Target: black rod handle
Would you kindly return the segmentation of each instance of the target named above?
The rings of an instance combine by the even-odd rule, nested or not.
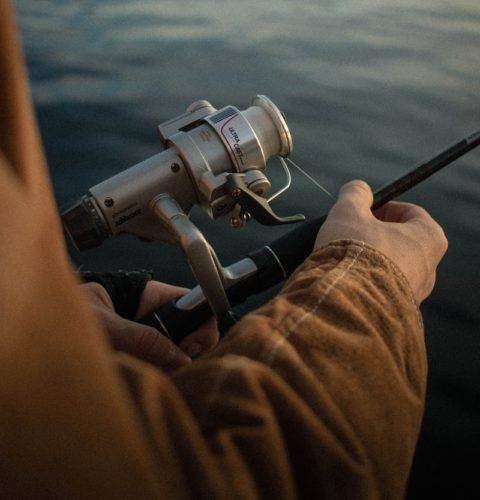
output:
[[[191,310],[180,309],[174,300],[165,304],[155,311],[143,317],[139,322],[146,325],[154,327],[176,344],[178,344],[188,335],[198,328],[213,315],[209,306],[206,302],[202,305]]]

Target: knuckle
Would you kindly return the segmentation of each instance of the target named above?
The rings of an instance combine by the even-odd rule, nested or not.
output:
[[[416,220],[417,224],[420,226],[424,233],[425,233],[430,237],[436,238],[438,230],[437,229],[438,224],[430,217],[427,212],[428,217],[422,216],[424,217],[417,217]]]
[[[443,248],[445,253],[448,250],[449,244],[448,238],[446,236],[444,232],[443,241]]]
[[[355,179],[348,182],[344,185],[344,187],[348,187],[362,189],[368,190],[370,189],[368,184],[364,181],[360,179]]]
[[[341,191],[353,193],[363,195],[371,195],[371,189],[369,185],[365,181],[356,179],[351,181],[350,181],[343,185]]]
[[[415,204],[411,204],[410,206],[410,210],[418,217],[422,218],[422,220],[434,221],[430,215],[426,209],[419,205]]]
[[[437,224],[438,232],[439,247],[441,248],[443,254],[448,250],[448,246],[449,244],[448,239],[445,233],[445,232],[441,226]]]
[[[354,179],[356,180],[351,181],[353,186],[357,189],[364,192],[369,193],[371,193],[371,189],[368,183],[364,181],[359,179]]]
[[[425,229],[430,236],[432,241],[444,254],[448,248],[448,240],[444,231],[442,227],[430,216],[422,221]]]
[[[94,282],[89,282],[81,285],[89,294],[100,301],[104,305],[109,307],[112,303],[109,295],[107,291],[103,286],[98,283]]]
[[[419,225],[423,227],[428,231],[428,228],[435,224],[435,221],[427,210],[421,206],[416,204],[405,203],[405,214],[407,219],[417,221]]]

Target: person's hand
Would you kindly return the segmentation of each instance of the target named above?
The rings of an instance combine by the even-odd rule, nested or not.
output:
[[[392,260],[404,274],[409,282],[418,304],[430,295],[435,283],[437,266],[447,250],[448,242],[442,229],[424,209],[414,204],[399,202],[390,202],[372,213],[373,194],[369,186],[364,181],[355,180],[344,185],[339,192],[338,200],[332,208],[316,239],[315,248],[323,246],[334,240],[345,239],[359,240],[377,249]]]
[[[150,362],[162,368],[166,371],[170,371],[191,362],[191,357],[195,357],[212,348],[217,344],[219,337],[216,322],[212,317],[197,330],[185,338],[178,347],[154,328],[123,318],[115,312],[111,299],[104,287],[97,283],[87,283],[80,286],[87,294],[90,305],[106,330],[115,349],[132,354],[136,357]],[[155,281],[149,281],[141,297],[136,317],[138,319],[155,310],[161,305],[185,294],[187,289]]]

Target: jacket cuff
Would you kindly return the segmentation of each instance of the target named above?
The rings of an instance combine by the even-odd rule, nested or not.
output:
[[[399,267],[388,257],[377,249],[359,240],[351,240],[344,239],[332,241],[325,245],[314,250],[303,264],[299,266],[283,287],[281,293],[288,293],[293,287],[298,289],[298,281],[308,277],[317,279],[338,265],[342,261],[350,261],[355,258],[355,272],[367,275],[373,285],[378,286],[388,294],[397,295],[399,291],[413,307],[416,313],[419,325],[423,330],[423,320],[420,310],[409,281]],[[391,291],[395,288],[395,294]]]

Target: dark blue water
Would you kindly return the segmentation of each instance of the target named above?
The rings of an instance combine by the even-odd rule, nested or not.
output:
[[[78,1],[17,0],[17,4],[37,110],[49,161],[56,195],[60,204],[84,192],[89,186],[159,151],[155,125],[182,112],[191,101],[204,97],[219,106],[232,103],[243,109],[258,92],[270,96],[286,113],[294,138],[294,158],[333,192],[351,178],[364,178],[375,188],[397,176],[422,159],[480,128],[480,2],[476,0],[365,0],[127,1],[114,0]],[[426,415],[412,476],[410,496],[419,496],[438,486],[466,497],[475,480],[463,467],[479,462],[480,445],[480,153],[476,151],[403,197],[426,207],[445,228],[451,247],[439,270],[436,290],[423,307],[430,368]],[[191,276],[177,250],[120,238],[85,254],[71,253],[76,262],[92,269],[153,267],[164,280],[191,285]],[[261,228],[254,224],[240,232],[231,232],[224,223],[212,223],[197,211],[194,216],[226,264],[282,233],[285,228]],[[279,212],[319,215],[329,206],[328,199],[302,178],[295,176],[293,189],[276,206]],[[272,177],[279,182],[279,170],[272,166]]]

